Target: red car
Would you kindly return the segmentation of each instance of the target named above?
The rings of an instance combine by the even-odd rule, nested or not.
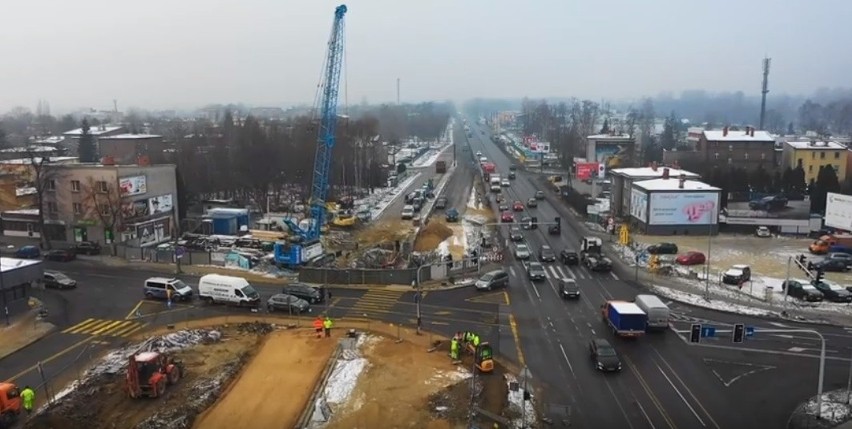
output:
[[[501,217],[501,221],[504,222],[514,222],[514,216],[512,212],[506,211],[502,213]]]
[[[686,253],[681,255],[676,258],[676,262],[681,265],[687,265],[685,266],[705,264],[706,260],[705,256],[703,253],[695,251],[690,251]]]
[[[524,204],[520,201],[515,201],[513,204],[513,210],[516,212],[520,212],[524,210]]]

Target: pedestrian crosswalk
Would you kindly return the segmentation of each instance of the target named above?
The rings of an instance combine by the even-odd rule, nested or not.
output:
[[[124,337],[129,336],[143,328],[147,324],[130,320],[116,320],[98,319],[90,318],[63,330],[62,333],[68,334],[91,335],[101,336]]]
[[[355,304],[349,311],[348,315],[352,317],[364,317],[365,313],[368,317],[375,314],[385,314],[390,312],[395,304],[398,303],[404,292],[391,290],[376,289],[367,291]]]
[[[545,274],[547,278],[556,280],[561,279],[584,279],[591,278],[590,273],[580,266],[569,266],[558,264],[545,264]]]

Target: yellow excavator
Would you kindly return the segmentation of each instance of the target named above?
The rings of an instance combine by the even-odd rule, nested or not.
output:
[[[326,205],[327,212],[332,216],[330,224],[336,227],[341,227],[346,228],[355,226],[357,222],[357,218],[351,210],[342,208],[341,205],[335,202],[327,202]]]
[[[484,342],[479,344],[474,352],[475,366],[481,373],[490,373],[494,370],[493,351],[491,347],[487,342]]]

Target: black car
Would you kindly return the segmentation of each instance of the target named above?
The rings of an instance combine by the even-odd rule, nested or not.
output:
[[[514,226],[510,228],[509,235],[510,239],[514,242],[518,242],[523,240],[524,237],[522,231],[519,227]]]
[[[560,259],[563,264],[570,265],[577,265],[579,262],[579,256],[576,251],[567,249],[563,249],[560,253]]]
[[[819,302],[823,300],[824,296],[822,292],[821,292],[808,282],[796,280],[789,280],[782,283],[782,290],[786,290],[786,294],[804,301],[811,302]]]
[[[437,209],[445,209],[447,205],[447,201],[448,202],[446,197],[440,197],[436,199],[434,207]]]
[[[852,303],[852,294],[846,289],[834,284],[827,283],[823,281],[812,285],[824,295],[824,298],[832,302],[841,303]]]
[[[459,218],[459,213],[456,209],[452,208],[451,208],[445,212],[446,217],[446,221],[449,222],[453,223],[454,222],[458,222]]]
[[[575,279],[559,279],[559,288],[560,296],[564,299],[580,299],[580,290]]]
[[[508,179],[512,180],[516,179],[516,173],[514,171],[510,171],[508,174]]]
[[[541,245],[539,253],[541,262],[556,262],[556,255],[552,248],[548,245]]]
[[[293,295],[283,294],[275,294],[268,299],[267,304],[267,310],[270,312],[279,311],[283,311],[295,314],[305,313],[310,311],[310,306],[307,301]]]
[[[45,288],[64,289],[69,289],[76,288],[77,284],[77,281],[72,279],[63,273],[54,271],[45,270],[43,278]]]
[[[76,259],[75,253],[71,250],[57,249],[52,250],[48,251],[44,254],[44,259],[49,261],[64,262],[68,262]]]
[[[678,246],[674,243],[660,243],[649,246],[646,250],[648,254],[657,255],[673,254],[674,255],[678,254]]]
[[[532,262],[527,265],[528,276],[531,281],[545,280],[546,276],[544,266],[540,263],[536,262]]]
[[[510,171],[515,171],[517,168],[517,166],[513,164],[514,165],[510,165],[509,168]]]
[[[538,200],[535,198],[530,198],[527,203],[527,207],[530,208],[536,208],[538,204]]]
[[[829,258],[818,262],[813,264],[813,268],[827,272],[846,272],[850,270],[847,260],[834,258],[834,259]]]
[[[528,216],[524,216],[520,219],[520,223],[523,230],[529,230],[533,228],[531,226],[532,218]]]
[[[498,207],[500,212],[508,211],[509,209],[509,205],[505,203],[501,203]]]
[[[846,262],[847,266],[852,266],[852,254],[835,252],[835,253],[828,254],[827,259],[833,259],[842,260]]]
[[[586,265],[591,271],[596,272],[610,272],[612,269],[612,261],[608,257],[602,256],[590,256],[585,259]]]
[[[76,244],[74,250],[77,254],[90,255],[99,255],[101,252],[101,246],[96,242],[85,241]]]
[[[281,293],[295,296],[304,300],[311,304],[314,304],[324,302],[326,297],[326,292],[324,287],[316,287],[301,283],[292,283],[283,287]]]
[[[590,341],[589,347],[590,356],[597,370],[608,372],[614,372],[621,371],[622,365],[615,349],[606,339],[597,338]]]

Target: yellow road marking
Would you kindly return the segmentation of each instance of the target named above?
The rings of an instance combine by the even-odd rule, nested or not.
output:
[[[506,305],[511,305],[510,298],[509,299],[509,294],[505,291],[502,293],[504,294],[504,298],[506,303]]]
[[[526,366],[525,359],[522,350],[520,340],[520,336],[518,330],[516,321],[513,313],[509,313],[509,318],[510,328],[512,332],[514,338],[519,362],[522,366]]]
[[[91,336],[78,342],[59,352],[40,361],[42,365],[50,362],[93,340],[98,337]],[[7,382],[12,382],[37,369],[39,365],[34,365],[7,379]]]
[[[74,329],[83,325],[87,325],[88,324],[96,321],[96,319],[94,319],[90,318],[83,321],[60,332],[65,333],[69,333]]]
[[[452,313],[451,311],[437,311],[432,314],[436,315],[441,316],[453,314]]]
[[[134,322],[124,321],[114,321],[107,324],[96,330],[88,332],[93,335],[99,335],[108,333],[114,329],[122,327],[128,324],[132,324]]]
[[[145,302],[145,300],[140,300],[127,315],[124,319],[130,319],[135,317],[136,313],[139,309]]]

